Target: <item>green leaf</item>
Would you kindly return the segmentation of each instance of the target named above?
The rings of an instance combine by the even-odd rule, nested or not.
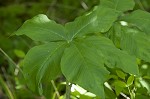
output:
[[[126,75],[126,74],[119,70],[116,70],[117,75],[121,78],[124,79],[125,79]]]
[[[124,88],[117,85],[116,84],[115,89],[116,95],[119,96],[119,95]],[[118,83],[117,82],[117,84],[118,84]]]
[[[134,55],[139,58],[148,62],[150,62],[150,48],[149,43],[150,45],[150,39],[149,39],[150,37],[143,32],[140,31],[136,29],[126,27],[122,27],[122,31],[121,42],[121,47],[124,51],[125,50],[131,54]]]
[[[26,57],[25,56],[25,53],[21,50],[15,49],[14,52],[15,53],[17,57],[22,58]]]
[[[96,13],[93,12],[93,13],[88,14],[78,17],[72,22],[70,22],[66,24],[65,25],[66,30],[68,30],[67,33],[68,36],[71,42],[75,37],[80,36],[82,36],[89,33],[92,33],[98,30],[96,30],[97,24],[97,18]]]
[[[131,24],[132,25],[136,26],[141,30],[147,34],[150,35],[150,27],[149,29],[150,23],[150,13],[149,13],[145,11],[139,10],[137,10],[135,11],[130,14],[123,17],[122,20],[127,22]]]
[[[127,52],[117,49],[112,42],[112,41],[104,37],[98,37],[92,36],[94,37],[90,37],[84,40],[84,42],[90,46],[91,48],[91,46],[99,52],[105,61],[105,63],[108,67],[113,68],[119,68],[128,73],[135,74],[135,75],[139,74],[138,67],[136,63],[136,58],[134,56],[130,56]]]
[[[98,57],[98,55],[99,53],[93,49],[89,47],[84,44],[73,44],[68,48],[66,49],[62,58],[61,62],[61,66],[62,72],[65,76],[70,82],[79,84],[82,87],[104,98],[104,93],[103,84],[106,80],[109,73],[104,66],[102,59]]]
[[[119,24],[121,23],[115,22],[111,28],[106,35],[111,39],[117,48],[120,48],[120,43],[121,35],[121,31],[122,27],[121,29],[122,26]]]
[[[46,99],[52,98],[51,99],[53,98],[54,90],[52,83],[49,81],[42,83],[43,87],[43,94]]]
[[[57,42],[53,43],[51,42],[46,44],[34,47],[31,49],[29,51],[25,57],[24,62],[24,66],[23,70],[24,76],[26,80],[28,86],[32,91],[37,92],[39,91],[40,94],[42,94],[42,82],[44,83],[56,78],[58,74],[60,74],[61,73],[60,68],[60,61],[62,54],[64,50],[65,44],[64,42],[56,43]]]
[[[23,35],[23,34],[27,36],[36,41],[45,41],[43,42],[47,41],[45,42],[53,41],[66,40],[67,38],[66,36],[64,27],[62,25],[58,24],[55,22],[49,19],[48,19],[46,15],[41,14],[39,15],[38,15],[34,17],[33,18],[28,20],[25,22],[24,23],[15,33],[17,35]]]
[[[115,92],[114,94],[113,90],[108,89],[110,88],[104,87],[106,99],[115,99],[116,97]]]
[[[99,7],[95,8],[92,12],[85,15],[79,17],[75,19],[75,21],[67,23],[65,26],[66,30],[68,30],[68,33],[67,33],[69,36],[70,41],[72,41],[76,36],[81,37],[85,35],[90,33],[105,32],[109,30],[113,23],[113,22],[117,20],[118,14],[118,13],[111,9],[103,7],[101,7],[97,6]]]
[[[138,66],[136,65],[136,61],[134,57],[132,57],[126,53],[117,49],[110,40],[104,37],[100,37],[92,36],[85,39],[76,40],[75,42],[71,44],[69,48],[66,49],[62,58],[61,62],[61,66],[62,72],[65,76],[70,82],[79,84],[82,87],[104,98],[104,95],[103,84],[106,80],[108,77],[109,72],[108,72],[104,66],[104,64],[112,68],[118,67],[125,71],[125,72],[134,74],[138,74]]]
[[[127,80],[127,86],[129,86],[133,84],[134,79],[134,75],[131,75]]]
[[[128,86],[127,85],[125,82],[118,80],[117,80],[112,84],[116,86],[123,87],[123,88]]]
[[[133,9],[135,4],[134,0],[100,0],[101,2],[99,3],[103,6],[116,10],[122,12],[126,11],[131,10]]]
[[[98,25],[97,30],[100,32],[106,32],[110,29],[113,24],[117,19],[119,15],[120,14],[115,11],[115,10],[101,6],[98,6],[97,10],[96,8],[97,18]]]

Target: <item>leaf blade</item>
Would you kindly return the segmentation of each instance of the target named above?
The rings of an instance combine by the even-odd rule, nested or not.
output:
[[[94,36],[90,38],[86,38],[88,39],[84,41],[89,44],[91,46],[93,46],[102,53],[103,58],[105,59],[105,63],[108,67],[113,68],[119,68],[128,73],[129,73],[133,74],[138,75],[139,73],[138,67],[136,63],[136,59],[135,57],[130,55],[126,52],[118,49],[113,45],[112,41],[104,37],[94,37]]]
[[[52,41],[65,40],[67,39],[65,32],[65,30],[63,26],[49,19],[48,18],[47,16],[43,14],[40,14],[36,16],[31,19],[28,20],[24,22],[24,24],[14,33],[17,35],[25,35],[36,41],[41,41],[48,42]]]
[[[97,6],[95,9],[88,14],[82,16],[75,19],[75,21],[67,23],[65,26],[66,30],[68,30],[68,34],[71,42],[74,38],[78,37],[81,37],[86,35],[87,34],[94,33],[105,32],[109,30],[113,23],[114,22],[116,21],[119,14],[112,9],[100,6]]]
[[[96,95],[104,97],[103,85],[102,84],[108,79],[108,75],[109,73],[105,67],[104,68],[104,64],[111,68],[119,68],[128,73],[135,74],[135,75],[138,74],[138,65],[137,67],[135,58],[127,54],[126,52],[118,50],[108,38],[92,36],[85,39],[74,41],[74,43],[68,48],[65,51],[61,61],[61,68],[62,72],[66,78],[68,80],[72,83],[76,83],[80,85],[82,87],[96,94]],[[99,87],[103,88],[101,89],[97,88]],[[100,93],[101,91],[101,95]]]
[[[139,10],[137,10],[133,12],[132,13],[121,18],[121,20],[125,21],[131,24],[132,25],[137,27],[142,31],[149,35],[150,35],[150,27],[149,29],[150,23],[150,13],[149,13],[145,11]]]
[[[101,5],[115,10],[122,12],[126,11],[131,10],[133,9],[135,4],[134,0],[101,0]]]
[[[62,58],[61,63],[61,68],[63,73],[67,79],[71,82],[79,84],[79,85],[88,90],[95,93],[96,94],[102,96],[104,99],[104,93],[103,84],[107,77],[109,73],[103,66],[99,65],[100,63],[101,65],[101,61],[99,61],[99,64],[97,60],[98,58],[94,60],[91,60],[94,58],[90,58],[87,56],[91,56],[92,57],[96,55],[98,53],[94,53],[91,55],[92,54],[88,52],[92,50],[93,49],[88,48],[87,47],[83,45],[84,46],[77,45],[77,46],[73,44],[67,49],[66,50]],[[81,51],[81,49],[84,49],[86,50]],[[71,63],[71,67],[70,65]],[[88,79],[87,77],[88,75]],[[86,53],[88,54],[85,54]]]
[[[25,57],[24,62],[24,67],[23,71],[24,75],[25,78],[28,83],[27,84],[32,91],[42,94],[42,82],[46,82],[56,78],[58,74],[62,73],[61,72],[59,62],[60,64],[60,59],[62,55],[64,48],[65,44],[64,42],[56,43],[51,43],[53,42],[34,47],[29,51]],[[49,71],[50,70],[52,71]]]
[[[121,42],[121,47],[122,49],[127,51],[129,53],[136,56],[137,57],[148,62],[150,62],[150,53],[149,49],[150,51],[149,42],[150,44],[149,36],[145,34],[146,33],[140,31],[136,29],[132,29],[127,27],[122,27],[122,31]]]

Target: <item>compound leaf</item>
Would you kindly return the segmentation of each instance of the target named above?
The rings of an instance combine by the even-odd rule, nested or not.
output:
[[[36,16],[31,19],[30,19],[25,22],[24,23],[15,33],[17,35],[23,35],[23,34],[27,36],[36,41],[43,41],[45,42],[62,40],[66,40],[67,38],[66,36],[64,27],[61,25],[56,23],[56,22],[49,19],[48,18],[47,16],[43,14],[40,14]]]

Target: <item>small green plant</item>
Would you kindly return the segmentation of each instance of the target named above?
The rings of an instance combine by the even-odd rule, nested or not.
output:
[[[37,92],[42,95],[45,90],[46,85],[52,80],[55,80],[58,76],[62,74],[65,76],[68,86],[70,86],[68,82],[72,83],[77,84],[100,97],[100,98],[105,99],[104,83],[110,80],[111,78],[116,79],[112,85],[113,86],[112,90],[115,90],[117,96],[120,94],[124,88],[127,88],[129,92],[132,99],[136,97],[130,86],[134,84],[135,80],[135,77],[139,76],[138,64],[137,60],[142,60],[146,62],[150,62],[150,36],[150,13],[140,10],[132,11],[135,5],[134,0],[101,0],[100,5],[96,6],[93,10],[77,18],[73,22],[69,22],[64,25],[58,24],[55,21],[48,19],[46,15],[40,14],[31,19],[27,20],[15,33],[17,35],[25,35],[29,37],[35,41],[39,41],[43,44],[36,46],[29,50],[23,62],[23,73],[28,86],[32,91]],[[117,76],[113,75],[109,76],[114,72],[114,68]],[[127,12],[127,11],[131,10],[131,13]]]

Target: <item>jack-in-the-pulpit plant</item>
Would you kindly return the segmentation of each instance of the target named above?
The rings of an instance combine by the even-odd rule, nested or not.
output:
[[[131,75],[128,79],[127,83],[123,87],[124,83],[120,83],[122,84],[121,88],[124,87],[129,87],[133,82],[135,76],[139,76],[139,72],[137,58],[146,62],[150,62],[150,13],[140,10],[133,10],[135,4],[134,0],[100,0],[100,5],[96,6],[89,12],[77,18],[72,22],[69,22],[64,25],[59,24],[54,21],[49,19],[46,15],[40,14],[26,21],[15,33],[17,35],[25,35],[29,37],[33,40],[42,42],[42,44],[34,47],[30,49],[28,53],[27,53],[23,62],[23,72],[26,82],[27,86],[34,92],[38,92],[41,96],[44,91],[46,86],[51,80],[55,80],[58,76],[63,74],[67,81],[71,83],[77,84],[87,90],[93,93],[98,96],[102,99],[105,99],[104,83],[108,81],[111,71],[107,69],[119,69],[117,73],[121,76],[121,74],[128,73],[126,74]],[[136,97],[131,94],[131,98]],[[126,76],[122,76],[124,80]],[[115,90],[117,90],[117,86]]]

